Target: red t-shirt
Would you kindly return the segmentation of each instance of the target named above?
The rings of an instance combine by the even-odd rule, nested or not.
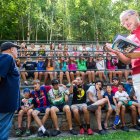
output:
[[[131,33],[132,34],[128,36],[128,40],[129,39],[133,41],[138,44],[139,44],[139,47],[140,47],[140,25],[138,28]],[[133,76],[135,74],[140,74],[140,58],[136,58],[138,59],[133,59],[131,60],[132,68],[132,72]],[[138,51],[136,52],[140,51],[140,48],[139,48],[138,48],[133,52]]]
[[[118,86],[113,85],[112,88],[112,92],[115,94],[118,90]]]

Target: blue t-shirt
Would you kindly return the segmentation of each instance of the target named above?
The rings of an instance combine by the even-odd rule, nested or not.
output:
[[[127,83],[125,83],[124,86],[124,88],[128,94],[129,96],[132,90],[133,86],[134,85]]]
[[[44,61],[39,61],[37,64],[37,70],[45,70],[44,63]]]
[[[114,93],[111,92],[111,96],[110,94],[107,93],[109,92],[105,92],[103,97],[107,96],[110,102],[110,104],[113,104],[114,106],[114,102],[113,99]]]
[[[19,88],[20,80],[20,75],[17,67],[14,60],[11,55],[5,54],[0,54],[0,75],[1,79],[0,86],[0,113],[4,113],[13,112],[19,108],[20,102],[20,92]]]

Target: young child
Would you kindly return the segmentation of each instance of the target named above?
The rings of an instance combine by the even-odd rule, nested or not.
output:
[[[109,118],[113,111],[116,111],[116,107],[114,101],[115,100],[114,97],[114,92],[113,94],[111,85],[108,84],[106,88],[106,92],[104,94],[104,98],[107,98],[108,102],[107,108],[107,112],[105,120],[103,124],[103,127],[106,131],[108,128],[108,122]]]
[[[122,83],[121,82],[118,86],[118,90],[115,94],[115,96],[116,102],[114,99],[115,103],[116,107],[117,107],[115,121],[114,122],[114,126],[118,125],[120,123],[120,119],[119,115],[120,113],[120,109],[122,105],[127,106],[132,106],[133,105],[137,107],[138,109],[138,121],[140,124],[140,104],[134,101],[131,101],[128,94],[122,89],[124,88]]]
[[[27,114],[27,129],[25,133],[27,137],[28,136],[31,135],[30,127],[32,115],[33,108],[34,106],[32,102],[32,98],[30,98],[30,90],[27,88],[26,87],[23,91],[23,97],[24,97],[21,101],[21,105],[18,115],[18,128],[16,132],[16,136],[21,136],[23,134],[22,127],[22,119],[24,114]]]

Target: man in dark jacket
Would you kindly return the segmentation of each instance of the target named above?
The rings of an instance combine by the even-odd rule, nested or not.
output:
[[[12,123],[12,120],[15,110],[17,110],[19,106],[20,93],[19,88],[19,84],[20,76],[14,59],[17,58],[17,49],[20,47],[15,44],[11,42],[4,42],[6,43],[2,43],[0,47],[1,52],[0,57],[0,140],[7,140],[9,135],[10,128]]]

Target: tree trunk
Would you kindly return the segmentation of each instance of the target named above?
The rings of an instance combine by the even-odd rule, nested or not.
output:
[[[27,23],[28,21],[27,25],[28,23],[27,28],[28,28],[27,31],[27,40],[29,44],[30,38],[30,34],[31,30],[30,23],[31,25],[30,21],[31,15],[30,16],[31,12],[30,14],[31,8],[31,3],[29,3],[29,10],[28,15],[28,19]]]

